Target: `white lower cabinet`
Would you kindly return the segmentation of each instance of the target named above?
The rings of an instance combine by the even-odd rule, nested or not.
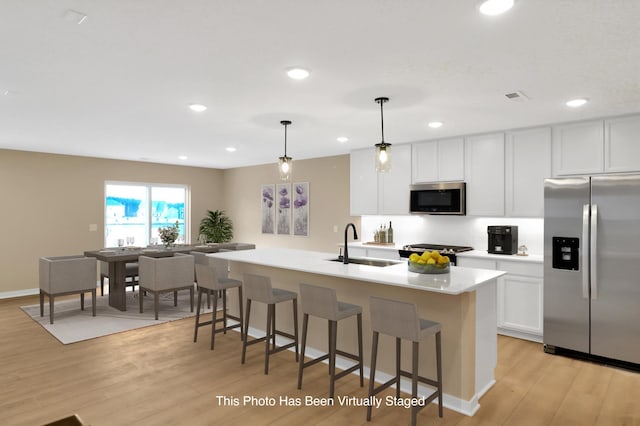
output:
[[[543,332],[543,266],[539,264],[527,264],[523,262],[511,262],[503,261],[498,263],[497,269],[507,271],[508,274],[498,279],[498,298],[497,302],[498,310],[498,327],[500,333],[542,342]]]
[[[543,264],[522,261],[507,261],[471,258],[467,258],[458,256],[458,266],[507,271],[507,274],[497,280],[497,319],[498,333],[505,335],[541,342],[543,334]]]

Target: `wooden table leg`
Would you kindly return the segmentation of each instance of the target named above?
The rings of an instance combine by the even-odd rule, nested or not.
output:
[[[126,261],[114,261],[109,263],[109,305],[122,311],[126,311],[126,284],[125,280],[126,276]]]

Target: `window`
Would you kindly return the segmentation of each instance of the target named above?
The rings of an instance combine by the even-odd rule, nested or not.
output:
[[[106,182],[105,187],[105,247],[128,245],[143,246],[160,243],[158,229],[162,227],[170,226],[178,222],[180,230],[177,242],[188,242],[185,236],[185,228],[188,224],[187,200],[188,196],[188,187],[178,185],[163,185],[115,182]]]

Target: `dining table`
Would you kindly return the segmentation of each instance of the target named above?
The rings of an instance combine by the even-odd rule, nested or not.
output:
[[[215,245],[201,245],[177,244],[170,247],[159,246],[139,247],[133,247],[127,246],[123,247],[107,248],[97,250],[85,251],[84,255],[88,257],[93,257],[100,261],[108,262],[108,305],[122,311],[126,311],[126,264],[130,262],[137,262],[140,256],[147,256],[157,258],[174,256],[177,253],[188,253],[194,251],[209,253],[213,253],[219,251],[219,247]]]

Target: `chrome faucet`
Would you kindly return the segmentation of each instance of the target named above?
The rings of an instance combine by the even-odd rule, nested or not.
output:
[[[358,237],[355,225],[352,223],[348,223],[345,228],[344,237],[344,252],[343,261],[344,265],[349,263],[348,256],[348,248],[347,244],[348,232],[349,227],[353,227],[354,240],[358,240]]]

